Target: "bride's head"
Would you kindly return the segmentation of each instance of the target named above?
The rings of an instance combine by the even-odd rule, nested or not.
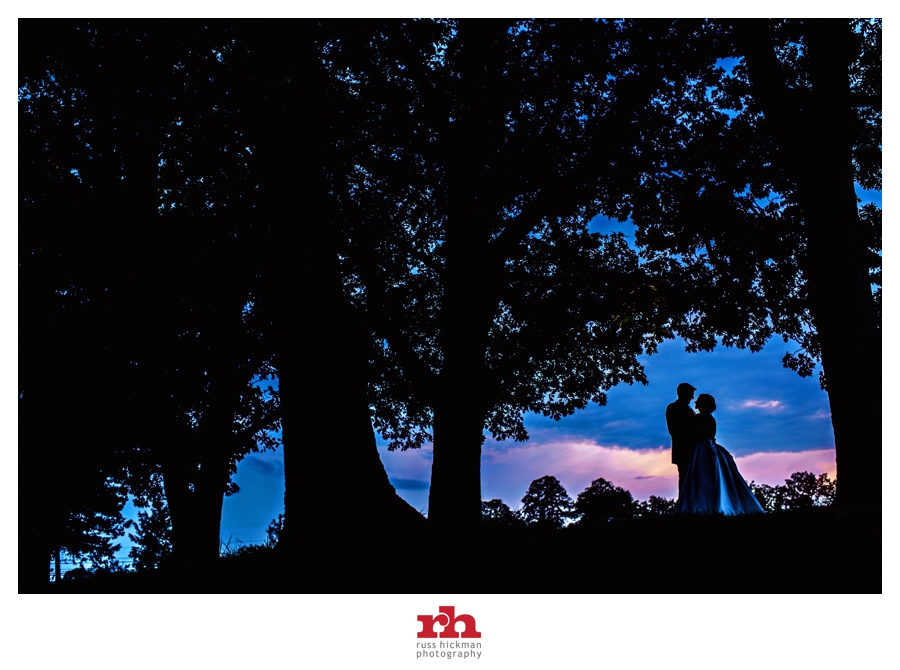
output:
[[[714,397],[709,394],[700,394],[695,403],[697,410],[703,413],[713,413],[716,409],[716,405]]]

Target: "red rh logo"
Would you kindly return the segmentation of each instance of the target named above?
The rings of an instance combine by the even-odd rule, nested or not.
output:
[[[476,623],[474,617],[468,614],[461,614],[455,617],[455,606],[440,606],[438,615],[434,616],[424,615],[418,615],[417,620],[423,623],[423,630],[417,634],[417,638],[481,638],[481,633],[476,628]],[[461,634],[454,629],[457,622],[462,622],[466,628]],[[439,636],[434,630],[434,623],[439,623],[444,628]]]

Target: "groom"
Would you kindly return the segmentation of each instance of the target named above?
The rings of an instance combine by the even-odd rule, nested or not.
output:
[[[679,478],[678,485],[678,494],[680,499],[685,474],[691,461],[696,440],[695,441],[693,418],[695,414],[689,405],[694,396],[695,387],[686,383],[681,383],[676,387],[677,400],[669,404],[666,409],[666,419],[668,431],[672,439],[672,462],[677,465]]]

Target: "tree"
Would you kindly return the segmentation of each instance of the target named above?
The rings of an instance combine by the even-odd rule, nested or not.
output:
[[[685,45],[694,41],[694,52],[701,55],[684,81],[694,83],[685,91],[661,92],[658,109],[665,109],[665,133],[655,132],[655,146],[641,152],[641,187],[634,193],[632,218],[639,231],[635,237],[650,268],[675,286],[664,298],[682,306],[672,328],[687,340],[689,350],[712,349],[719,334],[723,344],[759,350],[774,334],[800,342],[801,350],[785,354],[784,365],[808,377],[821,362],[820,382],[829,395],[844,505],[857,505],[880,499],[879,477],[871,477],[871,463],[878,462],[881,446],[880,211],[872,205],[860,208],[853,187],[881,188],[880,20],[811,20],[743,21],[706,23],[700,38],[673,31],[672,41]],[[721,58],[737,59],[729,71],[720,66]]]
[[[673,514],[677,503],[675,499],[668,499],[663,497],[651,495],[647,501],[641,501],[637,502],[637,513],[641,516],[655,516]]]
[[[497,498],[487,501],[482,501],[482,524],[484,528],[490,528],[496,530],[506,530],[524,527],[526,525],[521,515],[518,511],[511,510],[502,500]]]
[[[769,485],[750,483],[751,489],[759,502],[767,512],[807,509],[832,505],[835,501],[836,483],[828,477],[827,473],[823,473],[817,476],[809,472],[795,472],[786,480],[784,484],[773,487]]]
[[[637,505],[630,492],[602,478],[591,481],[590,485],[582,492],[578,496],[575,503],[575,511],[580,515],[579,524],[584,525],[592,525],[605,523],[611,520],[620,520],[632,518],[637,510]]]
[[[364,115],[367,140],[358,144],[344,188],[331,187],[345,200],[347,248],[345,278],[375,340],[375,425],[399,448],[414,447],[433,439],[434,455],[428,521],[439,526],[473,529],[480,519],[480,459],[485,430],[498,439],[527,439],[521,417],[528,410],[559,418],[593,402],[605,403],[605,390],[620,382],[645,381],[637,356],[653,349],[663,335],[655,292],[622,237],[589,235],[586,226],[597,212],[619,213],[623,188],[619,164],[629,156],[628,143],[639,131],[632,117],[648,100],[662,73],[630,74],[631,52],[642,47],[625,43],[622,26],[613,22],[448,22],[393,24],[368,41],[381,45],[374,61],[353,54],[334,79],[346,82]],[[609,149],[603,160],[582,160],[588,147],[601,143]],[[388,29],[404,36],[391,39]]]
[[[163,473],[172,520],[174,553],[188,560],[217,557],[222,496],[236,491],[229,478],[245,453],[277,443],[264,429],[277,427],[278,397],[253,384],[260,376],[271,375],[270,353],[265,350],[251,305],[259,259],[256,232],[230,211],[248,192],[239,137],[223,118],[217,123],[198,123],[205,113],[216,116],[212,82],[226,67],[214,55],[226,41],[218,29],[186,24],[165,33],[81,21],[36,29],[29,39],[20,80],[20,107],[23,131],[20,260],[25,300],[45,307],[47,321],[80,319],[80,333],[39,378],[57,386],[79,357],[78,381],[83,385],[102,370],[120,383],[116,394],[80,392],[86,403],[103,401],[112,451],[101,456],[136,496],[143,496],[151,477]],[[208,86],[194,86],[185,66],[207,75]],[[29,379],[22,398],[38,400],[43,390]],[[47,341],[46,320],[35,325],[35,342]],[[70,215],[81,212],[78,232],[67,230]],[[54,403],[24,405],[54,413]],[[221,186],[223,170],[235,177]]]
[[[360,305],[351,300],[352,278],[346,267],[350,212],[343,194],[347,173],[354,170],[361,144],[370,145],[372,128],[362,123],[366,99],[357,95],[346,68],[351,61],[377,70],[379,49],[434,48],[427,37],[409,41],[402,34],[407,24],[396,24],[399,34],[386,36],[382,24],[307,21],[239,32],[247,79],[242,105],[249,113],[247,128],[258,158],[257,178],[260,184],[256,220],[268,230],[268,256],[259,308],[271,325],[272,344],[283,406],[283,434],[285,442],[285,522],[278,545],[283,550],[300,546],[299,533],[315,537],[330,534],[332,518],[356,518],[364,530],[381,535],[389,529],[411,530],[422,526],[424,519],[396,494],[378,455],[370,408],[372,342],[364,312],[378,310],[378,304]],[[334,498],[325,473],[341,469],[345,486],[355,494],[334,499],[329,515],[316,512],[322,500]],[[365,239],[380,238],[386,226],[374,217]],[[311,320],[307,327],[298,315]]]
[[[522,501],[521,515],[528,525],[541,529],[559,529],[563,527],[565,520],[575,518],[576,512],[571,499],[562,485],[555,477],[548,475],[535,480],[530,485]]]
[[[799,28],[805,56],[785,67],[777,59],[776,26],[760,22],[739,33],[738,45],[745,54],[752,89],[780,151],[785,178],[793,185],[795,201],[802,215],[808,250],[801,264],[808,286],[809,309],[815,327],[830,405],[841,484],[838,501],[850,507],[881,499],[880,477],[872,475],[872,464],[881,462],[881,348],[880,315],[873,295],[871,269],[881,259],[872,257],[872,222],[861,217],[854,185],[857,181],[870,187],[881,187],[880,144],[881,90],[880,59],[880,21],[806,20]],[[791,85],[792,69],[805,75],[805,83]]]
[[[128,537],[134,544],[129,551],[129,557],[133,559],[132,566],[136,571],[155,570],[160,568],[170,560],[172,553],[172,526],[167,504],[160,496],[151,501],[150,512],[138,510],[138,519],[135,525],[136,530],[135,534],[128,533]]]
[[[271,521],[266,530],[266,546],[274,548],[279,542],[284,526],[284,514],[279,514],[276,518]]]

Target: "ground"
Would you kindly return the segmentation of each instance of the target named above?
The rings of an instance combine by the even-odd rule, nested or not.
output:
[[[293,551],[268,550],[219,560],[207,565],[145,573],[119,573],[48,585],[48,592],[187,593],[678,593],[882,593],[881,509],[846,511],[818,508],[791,512],[735,518],[672,515],[543,533],[530,531],[486,532],[470,537],[452,533],[440,535],[428,531],[414,538],[380,536],[368,539],[345,533],[315,540],[309,538]]]

